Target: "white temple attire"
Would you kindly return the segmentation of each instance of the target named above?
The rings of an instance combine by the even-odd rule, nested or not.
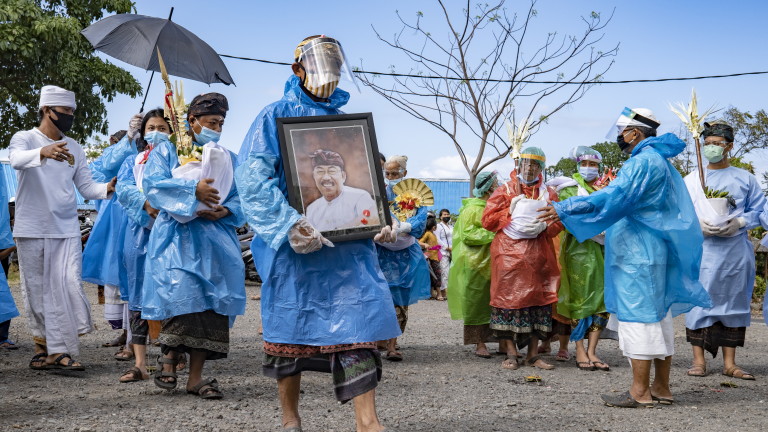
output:
[[[79,354],[78,336],[92,331],[93,327],[90,315],[90,304],[83,291],[81,278],[82,254],[75,187],[86,200],[105,199],[109,197],[106,183],[95,183],[86,162],[85,153],[78,143],[66,136],[59,140],[52,140],[36,128],[31,130],[18,132],[12,137],[9,148],[9,156],[12,167],[17,170],[18,184],[16,200],[14,235],[17,244],[21,278],[21,286],[30,326],[36,343],[46,345],[49,353],[62,353]],[[65,140],[69,152],[74,156],[74,166],[67,161],[59,161],[42,158],[40,154],[41,147]]]

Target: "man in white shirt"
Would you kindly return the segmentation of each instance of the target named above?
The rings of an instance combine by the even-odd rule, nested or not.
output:
[[[306,216],[310,223],[320,232],[379,224],[379,219],[376,203],[368,192],[362,189],[345,186],[347,175],[345,171],[344,161],[339,153],[320,149],[311,154],[314,181],[322,196],[308,205],[306,209]]]
[[[442,254],[440,262],[441,274],[441,289],[440,297],[447,298],[446,293],[451,259],[452,245],[452,235],[453,227],[449,224],[451,220],[451,212],[447,209],[440,210],[438,224],[435,233],[437,237],[438,243],[440,245]]]
[[[44,86],[41,90],[39,109],[40,125],[32,130],[18,132],[12,137],[9,148],[10,164],[17,170],[18,184],[14,233],[17,245],[24,301],[35,344],[35,354],[29,366],[35,370],[55,369],[84,370],[83,366],[69,356],[79,354],[78,336],[93,331],[89,302],[83,290],[81,278],[81,255],[80,228],[77,214],[75,186],[85,199],[107,199],[114,190],[116,178],[107,183],[95,183],[86,162],[85,153],[79,144],[64,134],[71,129],[76,106],[74,93],[55,86]]]

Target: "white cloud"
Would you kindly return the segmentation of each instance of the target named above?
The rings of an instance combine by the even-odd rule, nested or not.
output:
[[[431,160],[427,166],[416,167],[416,176],[420,178],[459,179],[467,179],[469,176],[461,161],[459,155],[453,156],[444,156]],[[514,167],[514,162],[510,157],[505,158],[490,165],[484,170],[497,170],[502,177],[507,177]],[[467,156],[470,163],[474,163],[476,156]],[[484,162],[492,158],[483,158]]]

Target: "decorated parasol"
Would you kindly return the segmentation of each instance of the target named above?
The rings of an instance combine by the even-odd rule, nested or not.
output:
[[[410,178],[411,179],[405,179],[396,184],[392,189],[396,196],[390,205],[390,209],[400,222],[404,222],[410,217],[416,214],[419,207],[426,206],[430,206],[434,205],[434,195],[431,189],[422,180]]]

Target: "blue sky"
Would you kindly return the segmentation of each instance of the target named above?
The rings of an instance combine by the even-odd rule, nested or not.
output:
[[[535,31],[542,36],[551,31],[574,33],[581,29],[580,17],[597,10],[605,16],[614,11],[614,18],[605,30],[601,47],[606,50],[619,43],[619,51],[605,80],[641,79],[709,75],[768,70],[768,26],[763,22],[768,14],[768,3],[758,0],[733,2],[711,1],[655,1],[633,2],[542,0],[536,5]],[[166,18],[171,6],[175,7],[173,20],[197,34],[219,53],[289,62],[296,44],[310,34],[325,34],[341,40],[351,64],[363,64],[367,70],[387,71],[392,64],[401,72],[411,67],[397,52],[377,39],[372,26],[388,37],[400,29],[395,11],[408,19],[423,11],[425,23],[433,26],[436,35],[443,31],[435,2],[390,0],[385,2],[338,1],[321,3],[305,1],[177,1],[137,0],[137,13]],[[668,109],[669,103],[689,101],[691,88],[697,89],[700,107],[734,107],[751,112],[767,107],[768,75],[694,81],[594,86],[581,101],[555,114],[528,143],[541,147],[552,165],[573,147],[604,141],[605,134],[624,106],[651,108],[662,123],[661,132],[678,132],[681,123]],[[406,154],[409,158],[409,176],[463,178],[467,176],[450,141],[434,128],[407,115],[362,85],[360,92],[345,86],[353,94],[345,112],[373,112],[380,150],[386,154]],[[237,86],[207,85],[184,80],[188,101],[196,94],[207,91],[219,91],[229,97],[230,109],[221,143],[237,153],[252,121],[264,106],[280,98],[291,69],[287,67],[224,58]],[[122,96],[107,104],[110,130],[124,129],[130,116],[141,107],[141,100]],[[161,105],[162,89],[157,78],[149,92],[148,109]],[[108,59],[130,71],[145,86],[151,73],[110,58]],[[768,169],[767,154],[753,154],[749,157],[761,171]],[[512,166],[509,158],[492,166],[506,175]],[[506,6],[510,12],[527,6],[528,2],[509,0]],[[465,2],[447,0],[448,7],[459,13]]]

